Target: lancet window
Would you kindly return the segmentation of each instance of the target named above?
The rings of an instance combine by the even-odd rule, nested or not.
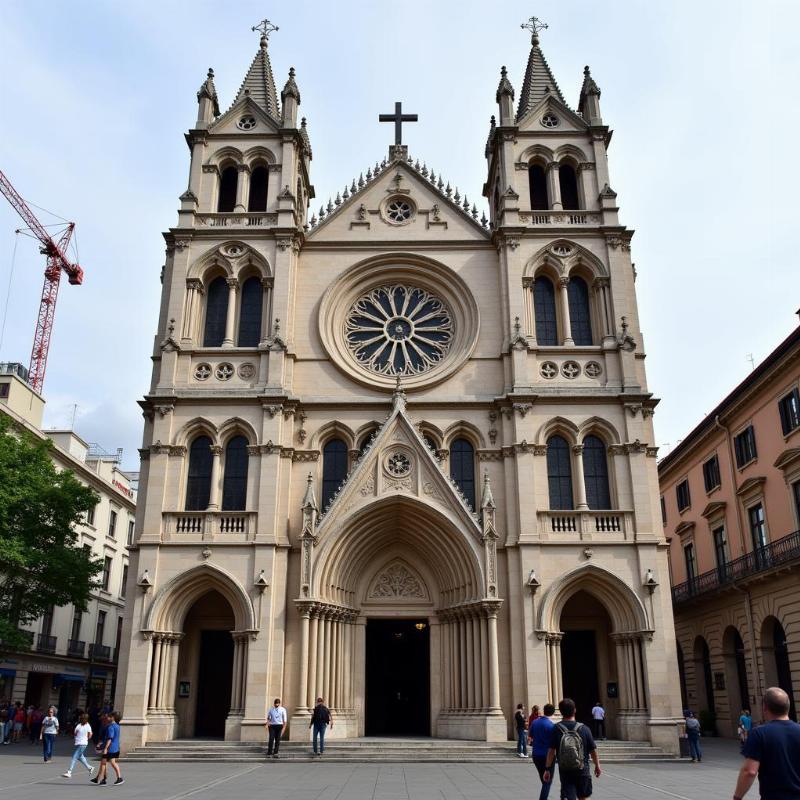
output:
[[[208,508],[210,497],[213,459],[211,447],[212,443],[208,436],[202,435],[194,439],[189,448],[189,460],[185,507],[187,511],[203,511]]]
[[[569,443],[561,436],[556,434],[550,437],[547,443],[547,469],[549,493],[550,510],[574,510],[571,457]]]
[[[326,509],[332,500],[337,490],[347,475],[348,469],[348,452],[346,444],[343,440],[335,438],[328,441],[323,448],[322,510]]]
[[[242,283],[240,292],[239,327],[237,343],[239,347],[257,347],[261,338],[263,299],[264,290],[261,279],[257,277],[250,277]]]
[[[570,323],[572,336],[574,343],[579,346],[593,344],[590,306],[589,289],[585,280],[578,276],[571,276],[567,288]]]
[[[558,345],[558,330],[555,297],[555,291],[552,281],[544,276],[540,276],[535,279],[533,287],[533,295],[535,322],[535,332],[537,344],[545,346],[553,346]]]
[[[217,211],[221,213],[234,212],[236,203],[238,183],[238,171],[236,166],[231,165],[224,168],[220,175]]]
[[[473,445],[466,438],[457,438],[450,444],[450,456],[449,460],[451,480],[454,480],[472,508],[476,509],[475,494],[475,454]]]
[[[245,510],[246,506],[248,467],[248,455],[247,450],[248,440],[243,436],[239,435],[231,438],[225,449],[224,473],[222,497],[222,510]]]
[[[220,276],[211,281],[207,288],[206,307],[203,342],[203,347],[218,347],[222,345],[225,335],[228,304],[228,286],[224,277]]]
[[[250,174],[249,186],[248,211],[255,212],[265,212],[267,208],[268,178],[269,174],[266,166],[261,165],[253,168]]]
[[[611,503],[606,445],[600,438],[594,435],[589,435],[584,438],[583,445],[583,469],[587,503],[590,509],[597,510],[604,510],[612,508]]]
[[[550,201],[545,170],[540,164],[532,164],[529,168],[529,185],[531,210],[546,210],[550,208]]]

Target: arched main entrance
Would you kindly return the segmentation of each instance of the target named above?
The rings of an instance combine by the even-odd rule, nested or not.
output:
[[[797,721],[797,713],[794,695],[787,639],[785,631],[779,620],[773,616],[769,616],[764,621],[761,632],[761,647],[763,656],[764,674],[766,686],[778,686],[786,691],[790,699],[790,719]]]

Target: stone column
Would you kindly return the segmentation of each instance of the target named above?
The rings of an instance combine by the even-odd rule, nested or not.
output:
[[[260,335],[260,346],[266,346],[270,331],[271,300],[271,296],[273,284],[273,278],[269,277],[264,277],[261,282],[263,290],[262,299],[261,334]]]
[[[204,293],[204,288],[201,280],[197,279],[186,279],[187,290],[181,334],[182,340],[189,342],[194,338],[193,334],[196,328],[196,324],[200,303],[200,299]]]
[[[324,665],[323,696],[327,704],[331,704],[331,696],[332,686],[331,682],[332,666],[332,631],[333,621],[330,614],[326,614],[324,628]]]
[[[212,468],[211,472],[209,502],[207,511],[219,510],[220,498],[220,486],[221,464],[222,447],[218,445],[213,445],[210,447],[212,454]]]
[[[309,657],[307,684],[306,703],[306,709],[312,709],[315,705],[317,689],[316,685],[317,681],[318,618],[315,611],[311,611],[310,622],[309,645]]]
[[[481,663],[481,672],[482,680],[481,684],[482,698],[482,707],[485,709],[489,704],[489,671],[487,621],[484,617],[479,620],[480,626],[480,641]]]
[[[153,634],[152,639],[152,653],[151,660],[152,660],[148,706],[148,711],[154,711],[158,706],[158,692],[161,657],[162,641],[160,634]]]
[[[475,689],[475,708],[480,709],[485,707],[486,703],[482,690],[483,678],[481,667],[482,654],[480,636],[480,625],[481,621],[477,615],[472,617],[471,624],[472,630],[473,656],[473,666]]]
[[[316,670],[316,687],[315,691],[318,696],[322,696],[326,699],[324,683],[325,665],[325,617],[323,612],[319,612],[318,616],[316,652],[317,657]]]
[[[169,711],[174,712],[175,706],[175,696],[177,681],[177,675],[180,647],[180,642],[184,635],[176,633],[171,635],[169,644],[170,646],[170,668],[167,676],[165,694],[166,701],[165,706]]]
[[[563,338],[563,345],[568,346],[574,346],[574,342],[571,331],[571,324],[569,308],[568,287],[570,278],[566,276],[559,277],[559,296],[561,307],[562,326]]]
[[[610,306],[609,291],[609,278],[605,277],[599,277],[594,280],[592,285],[595,290],[596,302],[600,323],[602,338],[614,337],[615,332],[613,328],[613,318]]]
[[[466,628],[466,621],[462,618],[458,618],[459,667],[460,697],[460,705],[461,709],[469,708],[469,697],[468,684],[467,661]]]
[[[560,211],[563,207],[560,189],[559,170],[559,162],[551,162],[547,167],[547,173],[550,191],[551,209]]]
[[[615,644],[616,650],[617,674],[617,679],[620,697],[620,710],[627,710],[631,708],[630,694],[628,687],[627,661],[626,646],[624,638],[621,634],[611,634],[611,637]]]
[[[631,640],[631,647],[633,652],[634,672],[638,699],[637,708],[643,710],[647,708],[647,703],[645,691],[645,686],[644,673],[641,650],[641,640],[638,636]]]
[[[488,615],[489,687],[489,707],[491,711],[500,711],[499,657],[498,648],[497,617],[497,608],[490,608]]]
[[[170,659],[170,652],[171,650],[169,638],[162,634],[162,643],[160,651],[159,677],[157,693],[157,708],[164,711],[166,704],[165,696],[166,692],[167,677],[169,673]]]
[[[301,610],[301,645],[299,669],[300,705],[296,710],[301,713],[307,712],[310,708],[307,704],[307,700],[309,692],[309,655],[310,633],[310,609],[305,605]]]
[[[350,710],[353,706],[352,689],[353,657],[353,627],[351,619],[345,619],[344,630],[344,696],[343,707]]]
[[[556,677],[556,703],[563,697],[563,671],[560,644],[563,637],[563,633],[557,633],[555,636],[554,645],[556,668],[555,679]]]
[[[578,178],[581,189],[584,210],[596,205],[598,192],[596,188],[592,186],[592,175],[594,171],[594,164],[590,162],[583,162],[578,165]]]
[[[249,179],[250,169],[247,164],[237,164],[238,173],[235,212],[243,212],[247,211],[247,203],[249,191]]]
[[[237,714],[240,709],[240,687],[241,661],[242,653],[240,640],[235,632],[231,632],[234,646],[232,675],[230,708],[229,715]]]
[[[452,709],[461,708],[460,670],[459,665],[459,646],[457,621],[451,617],[449,624],[451,633],[450,638],[450,674],[452,690]]]
[[[581,511],[588,510],[589,508],[587,501],[584,471],[583,456],[583,452],[584,448],[582,444],[572,446],[572,450],[575,458],[573,471],[577,497],[577,501],[576,510]]]
[[[535,314],[533,288],[534,280],[532,277],[523,278],[524,304],[524,328],[526,338],[531,345],[536,345],[536,335]]]
[[[229,277],[225,279],[229,289],[228,294],[227,312],[225,330],[225,335],[222,344],[223,347],[233,347],[235,343],[236,301],[237,294],[239,287],[238,279]]]
[[[466,644],[466,676],[467,698],[467,708],[474,709],[477,707],[475,693],[475,681],[477,676],[474,673],[474,658],[473,660],[474,644],[472,634],[471,618],[467,617],[464,620],[464,637]]]

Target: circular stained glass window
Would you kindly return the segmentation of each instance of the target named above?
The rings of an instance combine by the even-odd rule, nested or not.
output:
[[[392,285],[372,289],[355,302],[345,320],[345,337],[348,350],[360,365],[372,372],[390,376],[418,375],[438,365],[446,356],[452,343],[455,330],[453,318],[449,308],[440,298],[421,288],[405,285]]]
[[[558,118],[553,114],[545,114],[542,118],[541,123],[544,127],[549,128],[554,128],[558,126],[559,122]]]
[[[256,127],[256,121],[255,117],[251,116],[244,116],[238,121],[237,126],[242,130],[250,130]]]
[[[410,203],[401,199],[396,199],[390,201],[386,207],[386,214],[390,221],[398,224],[408,221],[411,217],[413,213],[413,209]]]

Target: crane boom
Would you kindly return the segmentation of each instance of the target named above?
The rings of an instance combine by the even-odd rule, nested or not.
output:
[[[41,244],[40,252],[47,257],[42,294],[31,355],[29,374],[29,383],[36,392],[42,392],[60,279],[62,270],[67,274],[69,283],[73,285],[82,285],[84,274],[82,268],[67,257],[67,249],[75,228],[74,223],[68,223],[66,229],[60,235],[57,241],[53,239],[3,172],[0,170],[0,190]]]

